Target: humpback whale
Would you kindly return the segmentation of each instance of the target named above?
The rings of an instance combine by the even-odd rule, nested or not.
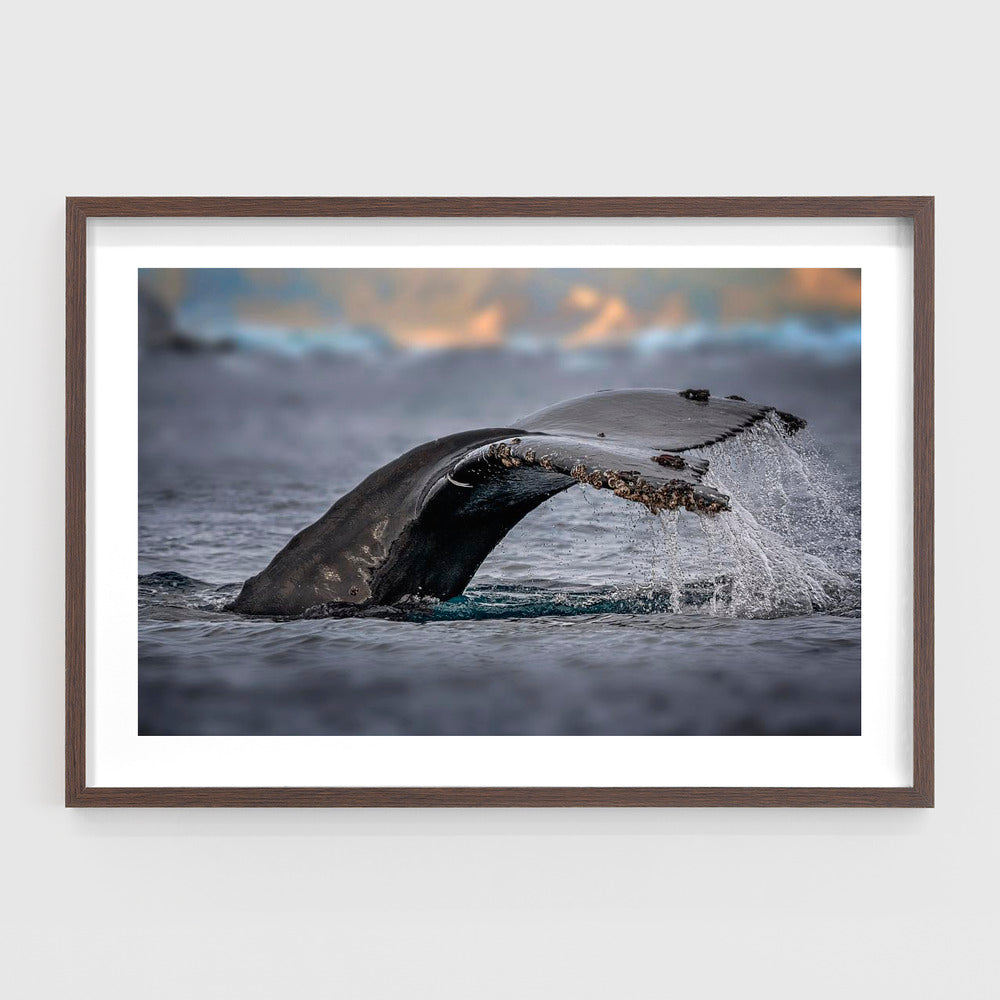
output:
[[[783,431],[792,435],[806,424],[799,417],[734,396],[719,399],[703,389],[676,390],[649,388],[604,391],[560,402],[500,427],[466,430],[419,445],[376,471],[340,499],[316,522],[297,533],[260,573],[247,579],[230,609],[248,615],[288,616],[346,613],[368,606],[388,606],[410,599],[434,598],[445,600],[460,595],[488,554],[525,515],[553,496],[580,482],[641,504],[654,513],[684,508],[707,516],[728,509],[730,498],[704,483],[708,461],[686,454],[744,432],[773,413]]]

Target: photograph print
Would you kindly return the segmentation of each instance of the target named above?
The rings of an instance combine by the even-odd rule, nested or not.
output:
[[[138,728],[141,736],[545,735],[858,736],[861,732],[861,270],[836,268],[674,269],[146,269],[138,271],[139,405]]]

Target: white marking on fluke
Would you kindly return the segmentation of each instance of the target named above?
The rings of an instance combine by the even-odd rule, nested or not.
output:
[[[458,481],[452,477],[450,473],[446,473],[446,477],[448,481],[453,485],[458,487],[467,488],[473,488],[473,484]]]

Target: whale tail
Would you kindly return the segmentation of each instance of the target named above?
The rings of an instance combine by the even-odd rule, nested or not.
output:
[[[709,463],[685,453],[734,437],[774,413],[786,433],[795,433],[805,425],[801,418],[735,397],[715,398],[705,390],[629,389],[600,392],[559,403],[514,421],[514,426],[464,431],[420,445],[375,472],[337,502],[320,519],[296,535],[262,572],[247,580],[231,609],[240,613],[266,615],[333,614],[366,605],[390,605],[408,598],[452,598],[462,592],[484,559],[515,524],[542,502],[578,483],[610,491],[626,500],[641,503],[653,512],[683,508],[707,515],[728,509],[729,498],[703,483]]]

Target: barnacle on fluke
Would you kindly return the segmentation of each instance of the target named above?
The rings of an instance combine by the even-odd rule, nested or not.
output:
[[[600,489],[606,486],[618,497],[641,504],[655,514],[665,510],[673,511],[682,508],[702,514],[714,514],[729,509],[728,498],[721,495],[696,490],[691,483],[680,480],[674,480],[659,484],[654,484],[634,475],[626,478],[630,474],[598,470],[588,473],[582,465],[573,469],[573,478],[579,482]]]
[[[418,446],[381,468],[341,498],[318,521],[299,532],[262,572],[247,580],[231,609],[247,614],[295,616],[319,607],[337,610],[390,606],[413,597],[445,600],[461,594],[485,557],[519,520],[544,501],[578,483],[642,505],[654,513],[683,508],[706,516],[730,509],[728,497],[703,482],[709,462],[688,453],[728,439],[776,414],[775,427],[790,435],[805,426],[800,417],[735,398],[713,398],[707,390],[626,389],[601,392],[555,404],[505,426],[459,432]]]
[[[788,433],[793,434],[803,429],[808,424],[805,420],[790,413],[782,411],[775,410],[774,413],[780,420]]]

